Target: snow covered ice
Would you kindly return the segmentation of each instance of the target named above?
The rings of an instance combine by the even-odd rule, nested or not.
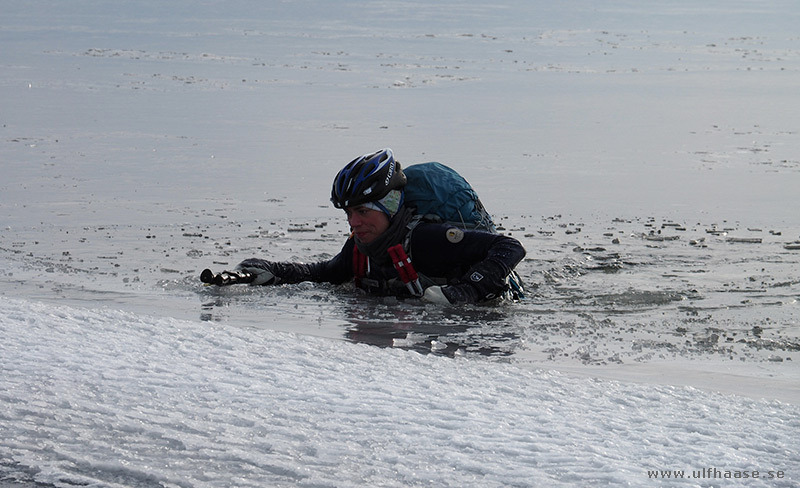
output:
[[[36,467],[36,480],[60,485],[145,486],[635,486],[647,483],[647,470],[697,470],[723,463],[729,469],[790,472],[798,463],[798,407],[774,401],[756,400],[684,388],[576,378],[550,371],[534,371],[511,365],[449,358],[255,329],[151,317],[119,311],[83,310],[4,298],[0,303],[2,326],[4,465]],[[764,486],[792,486],[788,476],[782,479],[763,480]],[[711,486],[712,480],[691,480],[695,486]]]
[[[0,487],[441,486],[799,486],[800,467],[800,263],[798,95],[800,9],[792,2],[549,2],[527,1],[365,2],[114,2],[79,0],[62,4],[35,0],[4,5],[0,23],[0,165]],[[362,153],[389,146],[404,164],[434,160],[456,167],[473,184],[503,230],[523,242],[529,254],[519,268],[530,294],[524,303],[453,308],[361,296],[348,286],[202,287],[199,270],[231,268],[244,258],[323,260],[337,253],[348,232],[342,215],[328,204],[331,178],[343,164]]]

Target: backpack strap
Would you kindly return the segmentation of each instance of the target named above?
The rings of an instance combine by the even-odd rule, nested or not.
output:
[[[425,215],[421,215],[417,214],[412,218],[406,226],[407,230],[405,237],[402,244],[403,249],[407,252],[409,251],[410,242],[413,231],[421,222],[427,220]]]

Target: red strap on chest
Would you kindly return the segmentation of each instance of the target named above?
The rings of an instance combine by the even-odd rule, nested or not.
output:
[[[400,243],[388,249],[388,252],[394,266],[401,280],[407,287],[411,294],[415,296],[422,296],[424,291],[420,283],[418,275],[413,266],[409,257]],[[353,265],[354,277],[357,287],[360,283],[362,278],[366,277],[369,270],[368,257],[359,250],[357,246],[353,247]]]
[[[413,266],[401,243],[389,248],[388,251],[393,264],[401,279],[406,285],[411,294],[417,296],[422,296],[423,291],[418,275]]]
[[[354,277],[358,280],[366,276],[367,274],[368,258],[365,254],[361,253],[357,246],[354,246],[353,251],[353,263]]]

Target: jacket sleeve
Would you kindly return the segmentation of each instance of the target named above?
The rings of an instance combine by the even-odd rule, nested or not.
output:
[[[522,245],[515,239],[505,236],[499,236],[491,245],[484,259],[472,265],[468,271],[462,276],[461,281],[468,283],[476,289],[481,299],[492,299],[501,294],[507,287],[506,279],[513,269],[524,257],[526,252]]]
[[[312,263],[282,262],[274,262],[256,258],[247,259],[237,266],[242,267],[253,267],[265,269],[269,271],[278,278],[277,283],[293,284],[306,281],[317,282],[327,282],[335,284],[341,284],[353,278],[353,252],[354,242],[351,237],[345,244],[341,252],[330,260]]]

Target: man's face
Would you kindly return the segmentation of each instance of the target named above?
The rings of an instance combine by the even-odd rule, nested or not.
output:
[[[389,217],[383,212],[365,207],[361,206],[354,206],[345,208],[349,224],[357,239],[361,242],[367,244],[373,241],[387,230],[390,224]]]

